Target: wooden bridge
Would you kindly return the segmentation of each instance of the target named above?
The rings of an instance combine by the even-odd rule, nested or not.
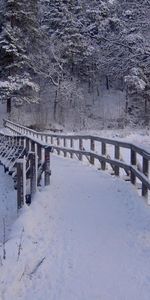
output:
[[[27,153],[31,153],[35,153],[35,159],[30,155],[32,162],[28,163],[31,167],[34,161],[39,160],[42,166],[46,161],[52,147],[55,154],[62,155],[65,157],[76,158],[81,161],[84,160],[102,170],[108,170],[113,175],[120,176],[124,179],[129,181],[141,190],[141,194],[147,199],[147,203],[150,204],[150,153],[142,148],[130,143],[128,143],[111,139],[103,138],[97,136],[85,135],[75,135],[53,134],[38,132],[8,120],[4,120],[4,126],[10,129],[13,135],[17,135],[16,140],[19,145],[25,143],[23,149],[27,149]],[[34,186],[37,186],[37,175],[36,173],[34,180]],[[47,174],[49,174],[49,157],[48,159],[47,170]],[[49,179],[45,179],[45,184],[49,183]],[[7,139],[16,139],[12,136]],[[37,174],[39,168],[35,167]],[[43,158],[41,163],[41,157]],[[35,165],[38,165],[37,161]]]

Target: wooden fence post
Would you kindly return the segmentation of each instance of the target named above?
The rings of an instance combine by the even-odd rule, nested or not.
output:
[[[64,146],[63,144],[64,148],[66,148],[67,144],[66,138],[63,138],[63,142]],[[64,157],[67,157],[67,151],[64,151]]]
[[[147,177],[148,177],[149,169],[149,163],[148,158],[147,160],[144,156],[143,159],[143,174]],[[148,189],[146,185],[142,182],[142,196],[148,196]]]
[[[41,176],[39,173],[39,168],[43,167],[42,166],[42,146],[41,145],[37,143],[37,186],[41,185],[40,184]]]
[[[23,159],[18,159],[16,164],[17,170],[17,208],[19,209],[23,206],[24,202],[24,197],[25,193],[24,189],[23,174]]]
[[[94,152],[95,150],[95,142],[93,138],[91,136],[90,143],[90,150]],[[94,156],[92,155],[90,155],[90,162],[93,166],[94,164]]]
[[[45,173],[45,186],[48,186],[50,183],[50,177],[51,173],[50,168],[50,158],[51,146],[46,146],[45,149],[45,169],[44,167],[45,171],[44,169]]]
[[[70,148],[73,148],[74,146],[74,142],[73,138],[70,138]],[[70,158],[73,158],[73,153],[70,153]]]
[[[61,138],[57,137],[57,145],[59,148],[60,144],[60,139]],[[61,150],[57,149],[57,154],[60,155],[60,151]]]
[[[106,143],[102,142],[101,145],[101,154],[104,156],[106,156]],[[105,161],[101,161],[101,169],[104,170],[106,169],[106,162]]]
[[[31,200],[36,191],[37,182],[36,181],[36,161],[35,154],[34,152],[30,152],[29,156],[30,162],[30,179],[31,195]]]
[[[38,147],[36,142],[34,147],[35,151],[35,175],[36,179],[35,177],[36,183],[36,190],[37,190],[38,176]]]
[[[79,150],[81,150],[82,152],[83,148],[83,142],[82,138],[79,138]],[[79,160],[82,161],[82,153],[79,153]]]
[[[45,158],[45,149],[43,146],[41,149],[41,162],[42,168],[44,168]],[[42,181],[42,185],[45,185],[45,180],[44,176],[45,178],[43,171],[41,177]]]
[[[131,157],[130,159],[131,161],[131,165],[136,166],[137,162],[136,152],[131,146],[131,155],[130,153]],[[130,174],[131,178],[131,183],[134,184],[136,183],[136,177],[133,171],[131,169],[131,176]]]
[[[120,149],[119,145],[115,145],[115,159],[119,160],[120,158]],[[114,169],[115,175],[118,176],[119,176],[119,166],[115,166]]]

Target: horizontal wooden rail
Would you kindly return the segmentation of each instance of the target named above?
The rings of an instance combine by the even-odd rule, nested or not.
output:
[[[50,177],[51,173],[50,168],[50,153],[53,148],[49,145],[39,140],[29,136],[23,135],[12,135],[0,133],[0,164],[4,166],[4,171],[11,175],[14,181],[14,186],[17,190],[17,204],[18,208],[21,208],[25,201],[29,205],[31,202],[31,200],[42,178],[43,185],[50,185]]]
[[[135,186],[138,180],[141,182],[141,187],[142,195],[148,199],[148,204],[150,204],[150,153],[144,149],[134,144],[121,141],[96,136],[86,135],[73,135],[58,134],[39,132],[33,130],[21,125],[8,120],[4,120],[4,125],[11,130],[11,132],[19,134],[28,136],[34,140],[49,144],[49,145],[53,146],[54,151],[59,155],[63,153],[64,157],[68,157],[73,158],[74,156],[81,160],[85,157],[90,164],[94,165],[96,160],[99,164],[99,168],[105,170],[109,167],[111,167],[112,173],[118,177],[123,169],[124,171],[126,180],[130,180]],[[123,150],[127,153],[128,159],[123,157]],[[108,152],[111,146],[111,154]]]

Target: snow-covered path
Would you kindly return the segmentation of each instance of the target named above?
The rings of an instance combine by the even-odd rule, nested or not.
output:
[[[24,208],[13,228],[10,240],[6,243],[6,260],[2,261],[0,282],[1,300],[7,300],[29,299],[36,300],[142,300],[149,300],[150,294],[150,208],[144,204],[144,200],[139,196],[130,184],[87,166],[83,166],[79,161],[73,161],[59,157],[52,156],[52,172],[51,185],[45,190],[38,193],[31,206]],[[21,249],[19,254],[19,244],[21,244]]]

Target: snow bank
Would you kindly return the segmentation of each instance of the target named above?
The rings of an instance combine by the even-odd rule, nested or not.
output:
[[[10,230],[11,226],[17,216],[17,204],[16,197],[17,199],[16,192],[15,190],[14,190],[12,178],[6,174],[5,174],[2,166],[0,166],[0,244],[3,240],[4,233],[5,235],[6,241]]]

